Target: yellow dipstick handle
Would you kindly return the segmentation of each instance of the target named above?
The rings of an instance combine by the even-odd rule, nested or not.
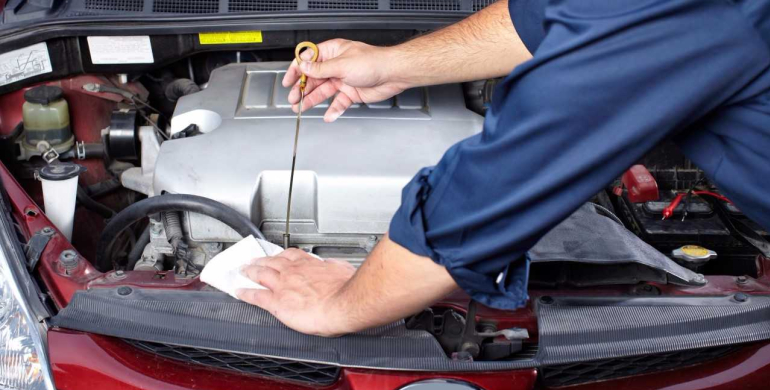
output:
[[[301,52],[305,49],[309,49],[313,51],[313,55],[309,62],[314,62],[317,60],[319,53],[318,48],[313,42],[305,41],[298,44],[295,49],[295,55],[298,65],[303,61],[300,56]],[[306,86],[307,78],[306,74],[301,74],[300,81],[300,90],[303,94]]]

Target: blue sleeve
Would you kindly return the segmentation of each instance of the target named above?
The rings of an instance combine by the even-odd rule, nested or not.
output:
[[[508,0],[508,6],[510,15],[516,31],[522,41],[530,53],[534,53],[544,38],[545,34],[544,23],[546,5],[549,0]]]
[[[542,236],[660,142],[718,108],[744,99],[743,90],[770,65],[768,48],[744,16],[730,2],[694,0],[551,0],[545,12],[546,36],[531,61],[521,65],[498,86],[482,132],[451,147],[435,167],[424,169],[403,189],[402,204],[392,220],[389,233],[393,241],[446,267],[458,285],[479,303],[503,309],[513,309],[526,304],[527,262],[525,254]]]

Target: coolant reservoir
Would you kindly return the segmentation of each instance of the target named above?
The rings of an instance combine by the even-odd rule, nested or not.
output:
[[[53,86],[39,86],[26,91],[24,95],[25,102],[22,107],[23,123],[25,131],[24,141],[21,146],[30,151],[26,155],[42,154],[52,149],[60,153],[70,149],[75,141],[70,128],[70,119],[67,101],[63,97],[63,92],[61,88]]]

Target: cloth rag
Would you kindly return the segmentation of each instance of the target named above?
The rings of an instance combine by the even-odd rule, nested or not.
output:
[[[237,289],[265,289],[265,287],[251,280],[241,273],[241,267],[251,264],[253,259],[263,257],[274,256],[283,251],[282,247],[263,240],[257,239],[252,236],[248,236],[217,255],[207,263],[200,276],[201,281],[237,299],[236,293]]]

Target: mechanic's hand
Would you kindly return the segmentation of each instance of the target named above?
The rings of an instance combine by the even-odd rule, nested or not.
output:
[[[267,310],[289,327],[303,333],[324,336],[336,336],[347,333],[344,326],[345,316],[339,314],[339,303],[335,301],[335,296],[355,272],[355,268],[345,261],[331,259],[324,261],[318,259],[299,249],[288,249],[275,256],[255,259],[251,265],[245,266],[242,272],[245,276],[267,288],[267,290],[249,289],[242,289],[236,292],[239,299]]]
[[[295,59],[287,71],[283,80],[283,87],[294,86],[289,95],[288,99],[296,113],[300,96],[298,81],[302,73],[308,76],[303,105],[303,111],[323,102],[329,98],[337,94],[324,116],[324,121],[333,122],[349,107],[355,103],[371,103],[385,100],[403,91],[407,86],[393,80],[388,76],[387,65],[390,59],[386,48],[373,46],[360,42],[338,39],[333,39],[317,45],[319,50],[318,62],[303,61],[299,68]],[[312,50],[306,50],[299,55],[304,59],[312,58]]]

